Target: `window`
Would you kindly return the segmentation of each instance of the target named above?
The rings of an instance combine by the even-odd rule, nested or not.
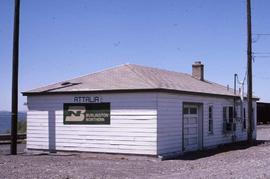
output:
[[[209,123],[208,132],[212,134],[213,134],[213,106],[209,106],[208,111],[208,115],[209,113],[208,117]]]
[[[229,121],[227,122],[232,123],[233,123],[233,116],[234,118],[233,112],[233,110],[234,112],[233,107],[229,107],[229,119],[228,117]]]
[[[243,129],[246,129],[246,109],[244,107],[243,112]]]
[[[188,114],[189,112],[189,108],[185,107],[184,106],[183,114]]]
[[[231,106],[227,106],[223,107],[223,118],[224,122],[231,123],[233,122],[233,107]]]
[[[184,107],[183,112],[183,114],[198,114],[198,111],[196,107]]]
[[[234,122],[233,119],[233,111],[234,111],[232,106],[227,106],[223,107],[223,131],[226,132],[235,130],[235,124],[232,122]]]
[[[193,107],[191,108],[190,109],[190,114],[197,114],[197,108]]]

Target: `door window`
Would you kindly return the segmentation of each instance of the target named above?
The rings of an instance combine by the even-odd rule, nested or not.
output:
[[[197,114],[198,112],[197,108],[195,107],[184,107],[183,112],[183,114]]]
[[[197,114],[197,108],[193,107],[191,107],[190,110],[190,114]]]
[[[185,107],[184,106],[183,114],[188,114],[189,112],[189,108]]]

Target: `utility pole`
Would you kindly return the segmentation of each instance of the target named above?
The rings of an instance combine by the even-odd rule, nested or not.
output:
[[[251,0],[247,0],[246,2],[247,18],[247,89],[248,87],[247,92],[248,110],[248,143],[249,145],[253,145],[252,132],[253,134],[253,118],[252,99],[252,37],[251,18]]]
[[[10,151],[12,155],[16,155],[17,153],[17,132],[18,104],[18,65],[19,59],[18,61],[19,53],[19,26],[20,6],[20,0],[15,0],[14,18],[14,22],[13,41],[13,58],[12,77],[12,111],[11,134],[11,144]]]

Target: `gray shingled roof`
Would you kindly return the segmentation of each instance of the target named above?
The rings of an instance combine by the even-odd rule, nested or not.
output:
[[[112,68],[99,72],[90,74],[80,77],[62,82],[57,83],[43,87],[24,92],[22,93],[25,95],[50,93],[58,93],[65,92],[63,93],[74,92],[93,92],[123,90],[150,90],[155,89],[170,90],[184,92],[200,93],[220,95],[230,96],[234,96],[233,89],[227,90],[227,87],[208,81],[202,81],[195,78],[188,74],[177,72],[170,71],[154,68],[131,64],[126,64],[116,67]]]

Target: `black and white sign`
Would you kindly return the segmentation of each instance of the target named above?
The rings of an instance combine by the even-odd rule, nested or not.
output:
[[[65,103],[64,106],[64,124],[110,124],[110,103]]]

